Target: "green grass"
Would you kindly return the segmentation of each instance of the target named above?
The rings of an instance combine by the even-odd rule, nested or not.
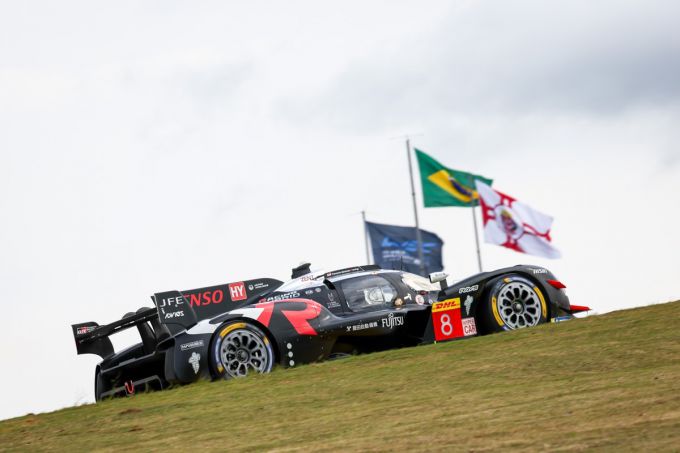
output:
[[[168,391],[0,421],[0,450],[199,450],[354,451],[421,450],[435,451],[544,450],[680,451],[680,301],[497,335],[360,356],[231,381],[196,384]]]

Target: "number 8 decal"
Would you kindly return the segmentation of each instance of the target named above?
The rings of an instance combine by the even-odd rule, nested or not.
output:
[[[443,341],[465,336],[462,327],[460,303],[460,298],[452,298],[432,304],[432,310],[431,312],[435,341]]]
[[[453,333],[453,326],[451,323],[451,319],[449,314],[443,314],[440,319],[441,319],[441,327],[440,327],[442,334],[448,337],[449,336]]]

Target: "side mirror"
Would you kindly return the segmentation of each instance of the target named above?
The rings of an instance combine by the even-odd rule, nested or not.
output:
[[[429,279],[431,283],[435,283],[439,282],[440,284],[441,289],[443,290],[447,288],[447,282],[446,280],[448,276],[448,274],[444,272],[435,272],[430,274],[429,275]]]
[[[444,280],[448,277],[448,274],[444,272],[436,272],[429,274],[429,279],[431,283],[435,283],[440,282]]]

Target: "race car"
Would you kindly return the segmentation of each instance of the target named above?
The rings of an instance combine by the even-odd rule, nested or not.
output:
[[[125,314],[121,320],[105,325],[89,322],[71,325],[78,354],[93,353],[103,358],[95,370],[95,399],[134,394],[141,391],[161,389],[198,380],[242,377],[252,373],[268,373],[276,365],[288,367],[361,353],[472,337],[507,330],[514,330],[572,318],[574,313],[588,311],[588,307],[571,305],[561,282],[548,269],[525,265],[476,274],[447,287],[445,272],[431,274],[429,279],[403,271],[384,270],[374,265],[360,266],[328,272],[312,272],[308,263],[294,269],[289,282],[266,278],[242,281],[184,291],[169,291],[153,294],[154,306]],[[115,353],[109,336],[132,327],[138,328],[142,342]]]

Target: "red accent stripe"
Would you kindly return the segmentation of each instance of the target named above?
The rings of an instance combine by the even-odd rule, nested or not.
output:
[[[307,321],[317,318],[321,312],[321,305],[314,301],[308,299],[296,298],[292,298],[277,301],[263,302],[253,306],[257,308],[263,308],[263,312],[260,315],[257,320],[262,323],[265,327],[269,327],[274,308],[276,304],[295,302],[303,302],[306,306],[301,310],[285,310],[281,309],[281,313],[286,317],[298,334],[305,335],[317,335],[316,331]]]
[[[547,283],[557,289],[563,289],[567,287],[561,282],[557,280],[547,280]]]
[[[261,313],[257,319],[258,322],[262,323],[265,327],[269,327],[269,325],[272,315],[274,307],[275,302],[265,302],[254,305],[254,307],[263,309],[262,313]]]
[[[307,321],[317,318],[321,312],[320,305],[314,301],[302,299],[290,299],[289,302],[304,302],[306,306],[303,310],[282,310],[282,312],[292,325],[298,334],[303,335],[318,335],[315,330]]]
[[[571,313],[575,313],[589,311],[591,310],[591,308],[586,306],[572,305],[570,305],[570,311]]]

